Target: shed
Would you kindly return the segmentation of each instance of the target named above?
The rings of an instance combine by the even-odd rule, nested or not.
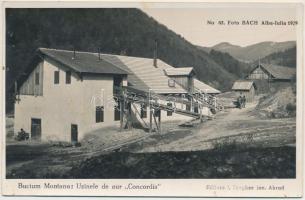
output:
[[[233,85],[232,90],[235,92],[236,96],[243,95],[245,95],[246,99],[248,102],[252,102],[254,99],[256,91],[256,86],[254,82],[249,80],[237,80]]]

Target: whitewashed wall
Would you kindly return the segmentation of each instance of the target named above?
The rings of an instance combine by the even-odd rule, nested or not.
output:
[[[65,81],[65,66],[57,67],[57,65],[50,60],[45,60],[43,64],[44,75],[43,96],[20,95],[21,102],[15,104],[15,123],[14,132],[16,133],[22,128],[27,132],[31,133],[31,118],[41,118],[42,140],[50,140],[71,141],[71,124],[78,124],[78,137],[80,141],[86,132],[104,126],[117,124],[119,122],[114,122],[114,109],[112,104],[106,106],[105,102],[101,101],[101,96],[102,92],[106,96],[112,96],[113,79],[111,76],[85,77],[81,80],[76,73],[72,73],[71,84],[66,84]],[[98,123],[95,122],[95,105],[103,105],[105,106],[104,115],[104,122]],[[54,71],[58,70],[60,74],[59,84],[54,84]],[[93,99],[96,98],[95,104]]]

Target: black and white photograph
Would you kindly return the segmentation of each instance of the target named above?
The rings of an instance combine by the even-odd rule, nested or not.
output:
[[[298,47],[303,40],[298,36],[299,27],[303,24],[299,17],[300,4],[279,5],[275,3],[264,6],[248,3],[225,6],[211,3],[207,6],[137,7],[55,8],[5,7],[5,66],[3,72],[5,76],[5,134],[5,180],[92,179],[142,179],[146,180],[213,179],[252,179],[295,180],[297,176],[297,154],[303,152],[297,152],[297,120],[303,110],[299,101],[303,86],[298,85],[302,66],[299,60],[303,50]],[[58,184],[44,184],[40,187],[64,188]],[[266,190],[283,190],[280,186],[264,186]],[[20,183],[15,187],[27,189],[32,186]],[[138,187],[133,184],[126,187]]]

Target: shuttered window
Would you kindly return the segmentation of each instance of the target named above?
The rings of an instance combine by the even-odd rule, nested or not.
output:
[[[35,75],[35,85],[39,85],[39,72],[36,72]]]
[[[54,71],[54,84],[59,84],[59,71]]]
[[[102,106],[96,106],[96,123],[104,122],[104,107]]]
[[[66,71],[66,84],[71,84],[71,71]]]

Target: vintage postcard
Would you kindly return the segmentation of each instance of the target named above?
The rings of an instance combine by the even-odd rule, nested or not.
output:
[[[169,2],[165,3],[135,2],[35,1],[4,1],[1,5],[1,62],[2,140],[1,185],[2,195],[87,196],[227,197],[299,197],[303,196],[304,96],[304,5],[301,1],[247,2]]]

